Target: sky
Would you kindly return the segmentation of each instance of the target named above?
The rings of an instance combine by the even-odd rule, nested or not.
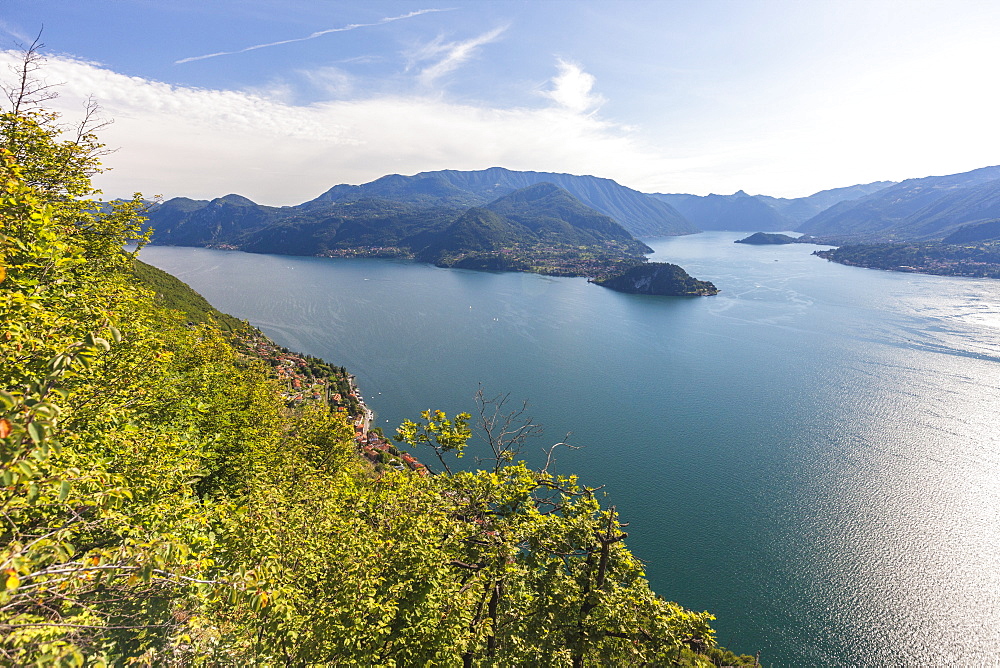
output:
[[[737,191],[791,198],[858,183],[956,173],[1000,163],[1000,84],[1000,2],[897,0],[418,0],[0,0],[0,80],[9,82],[23,47],[41,33],[46,59],[41,77],[58,86],[59,97],[48,104],[70,123],[80,118],[85,98],[92,95],[112,123],[99,136],[114,151],[103,160],[110,170],[96,179],[106,196],[185,196],[204,200],[236,192],[265,205],[294,205],[313,198],[338,183],[361,184],[392,173],[493,167],[602,176],[643,192],[729,194]]]

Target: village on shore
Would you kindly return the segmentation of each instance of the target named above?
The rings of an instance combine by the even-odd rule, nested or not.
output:
[[[345,414],[354,429],[354,439],[360,453],[370,462],[377,472],[391,468],[400,471],[409,469],[423,476],[429,475],[429,469],[410,454],[399,450],[385,436],[381,428],[371,426],[374,416],[356,385],[356,379],[342,367],[335,366],[317,358],[292,352],[276,344],[256,328],[248,327],[235,335],[238,349],[245,354],[261,359],[272,368],[278,381],[285,386],[281,394],[289,406],[298,406],[308,402],[322,402],[336,412]]]

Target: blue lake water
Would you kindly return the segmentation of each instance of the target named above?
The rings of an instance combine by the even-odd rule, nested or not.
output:
[[[528,455],[565,438],[582,449],[560,452],[556,469],[603,488],[630,527],[629,547],[644,561],[654,590],[686,606],[715,613],[721,643],[773,666],[1000,666],[1000,281],[883,272],[835,265],[810,255],[814,245],[752,246],[732,243],[741,233],[712,232],[650,241],[657,260],[677,262],[697,278],[713,281],[723,292],[707,299],[623,295],[574,279],[442,269],[404,261],[289,257],[175,247],[146,247],[140,257],[186,281],[222,310],[249,320],[282,345],[348,367],[386,432],[425,409],[470,410],[477,387],[525,401],[546,432]]]

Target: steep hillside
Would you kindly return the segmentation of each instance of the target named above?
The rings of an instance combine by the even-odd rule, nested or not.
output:
[[[939,239],[955,231],[964,225],[982,223],[1000,218],[1000,178],[974,187],[961,189],[947,194],[906,218],[894,231],[898,237],[910,239]]]
[[[384,199],[431,207],[444,206],[471,207],[490,201],[491,197],[455,186],[446,179],[432,173],[412,176],[388,175],[362,185],[336,185],[315,199],[300,205],[304,208],[311,209],[331,203],[341,203],[373,198]]]
[[[417,252],[417,257],[440,265],[482,269],[525,270],[551,274],[599,276],[644,261],[644,254],[652,251],[644,244],[636,240],[614,220],[584,205],[555,184],[541,183],[515,191],[484,206],[470,209],[440,233],[433,236],[429,244]]]
[[[396,256],[409,254],[425,245],[461,213],[463,209],[441,206],[427,207],[386,199],[371,198],[327,205],[307,213],[298,211],[268,226],[233,237],[228,243],[249,252],[307,255],[336,254],[356,250],[362,254]]]
[[[574,243],[582,245],[605,241],[634,242],[633,237],[626,229],[612,218],[584,204],[565,190],[551,183],[539,183],[516,191],[500,198],[485,207],[491,211],[518,223],[530,230],[542,240],[551,239],[564,243]]]
[[[995,183],[1000,177],[1000,167],[994,166],[959,174],[910,179],[858,199],[839,203],[805,222],[797,231],[819,237],[876,240],[939,238],[962,223],[990,217],[989,212],[994,210],[997,188]]]
[[[183,313],[187,322],[200,324],[211,323],[224,331],[231,332],[244,328],[245,324],[237,318],[217,310],[197,292],[172,275],[135,258],[132,268],[134,275],[140,282],[154,291],[156,301],[166,308]]]
[[[943,244],[957,244],[974,243],[986,241],[995,241],[1000,240],[1000,219],[995,219],[980,223],[961,226],[942,240]]]
[[[154,222],[156,243],[167,245],[199,246],[226,243],[244,233],[265,227],[282,218],[287,212],[283,209],[259,205],[242,196],[232,194],[210,201],[193,200],[186,198],[174,198],[152,208],[151,218]]]

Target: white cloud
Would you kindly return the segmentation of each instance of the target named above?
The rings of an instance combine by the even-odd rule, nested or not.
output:
[[[418,78],[422,84],[429,86],[443,76],[450,73],[475,56],[479,48],[496,40],[508,29],[505,25],[471,39],[459,42],[445,42],[440,37],[411,54],[411,62],[440,59],[421,70]]]
[[[79,116],[80,101],[92,92],[114,122],[101,136],[116,152],[105,160],[114,169],[97,180],[109,198],[137,192],[208,199],[235,191],[263,204],[296,204],[312,198],[338,183],[364,183],[391,172],[408,174],[435,169],[480,169],[492,166],[606,176],[629,185],[674,166],[641,148],[625,129],[595,116],[578,113],[564,104],[534,108],[492,108],[451,103],[438,97],[388,96],[297,106],[260,94],[181,87],[122,75],[89,62],[52,57],[45,67],[50,78],[65,81],[57,107],[69,120]],[[0,66],[19,57],[14,52],[0,52]]]
[[[583,113],[601,106],[606,100],[600,95],[592,93],[596,81],[594,76],[584,71],[579,65],[559,59],[558,63],[559,74],[551,80],[554,86],[543,94],[569,110],[579,113]]]

